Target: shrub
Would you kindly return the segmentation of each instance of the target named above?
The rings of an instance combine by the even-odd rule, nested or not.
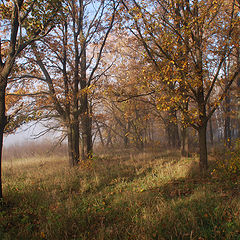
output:
[[[237,139],[231,148],[225,150],[224,153],[219,154],[221,153],[216,154],[217,159],[216,160],[216,168],[212,171],[212,175],[216,175],[225,179],[231,179],[231,180],[239,177],[240,175],[240,139]]]

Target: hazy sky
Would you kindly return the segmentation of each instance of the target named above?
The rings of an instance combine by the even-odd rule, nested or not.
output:
[[[23,144],[27,142],[36,141],[40,141],[44,138],[46,138],[46,135],[45,137],[41,137],[37,139],[34,139],[34,135],[35,135],[44,129],[43,128],[39,123],[38,125],[26,124],[18,129],[15,133],[16,134],[5,135],[4,138],[4,146],[6,147],[12,145],[19,144],[19,145]]]

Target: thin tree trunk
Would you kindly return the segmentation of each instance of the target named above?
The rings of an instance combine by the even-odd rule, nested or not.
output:
[[[129,121],[127,121],[125,130],[124,135],[124,146],[126,149],[129,145],[129,139],[128,135],[130,131],[130,125]]]
[[[182,132],[181,150],[181,156],[184,157],[188,157],[189,155],[189,147],[188,140],[189,142],[188,135],[188,129],[184,127],[183,127],[181,132]]]
[[[107,134],[107,141],[106,146],[109,147],[109,145],[113,146],[112,138],[111,129],[108,129]]]
[[[168,114],[169,122],[167,128],[168,128],[169,146],[170,146],[174,149],[179,149],[180,145],[180,138],[178,128],[178,124],[174,121],[178,119],[177,118],[176,111],[171,109]]]
[[[224,129],[224,137],[225,143],[228,148],[231,146],[231,127],[230,129],[231,122],[230,115],[231,109],[230,102],[231,104],[230,91],[229,89],[226,94],[225,100],[224,102],[225,106],[225,110]],[[227,61],[224,61],[224,74],[227,81],[226,84],[227,86],[227,82],[229,81],[229,72],[230,70],[228,66]]]
[[[68,143],[68,150],[69,160],[69,164],[72,168],[75,164],[73,150],[72,134],[72,131],[70,126],[69,125],[67,129]]]
[[[231,146],[231,135],[230,120],[231,122],[230,115],[230,99],[228,95],[227,95],[225,100],[226,108],[225,116],[224,131],[224,135],[225,143],[228,148]]]
[[[104,147],[105,143],[104,145],[104,142],[102,134],[101,129],[97,121],[96,120],[96,124],[99,135],[102,146]]]
[[[199,149],[200,159],[199,164],[201,171],[205,172],[206,171],[208,167],[208,163],[207,148],[206,134],[207,124],[205,124],[198,129],[199,139]]]

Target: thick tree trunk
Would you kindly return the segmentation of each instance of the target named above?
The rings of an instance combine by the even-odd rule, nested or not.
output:
[[[2,188],[2,157],[3,141],[3,133],[4,127],[3,129],[1,125],[0,128],[0,199],[4,198],[3,197]],[[0,120],[1,122],[1,118]]]
[[[4,129],[6,125],[7,121],[7,119],[5,115],[5,86],[0,86],[0,200],[3,196],[2,191],[2,157],[3,141],[3,137]]]
[[[80,153],[79,149],[80,143],[79,137],[80,139],[79,128],[79,123],[78,116],[75,116],[74,121],[72,128],[72,136],[74,152],[74,158],[76,162],[78,162],[80,157]]]
[[[206,171],[208,167],[208,162],[207,149],[207,145],[206,134],[207,124],[205,124],[198,129],[199,139],[199,152],[200,158],[199,165],[202,172]]]
[[[238,103],[237,109],[238,113],[237,111],[238,128],[238,138],[240,138],[240,75],[237,79],[237,93],[238,101],[237,105]],[[240,66],[240,51],[238,48],[237,55],[237,65],[239,69]]]
[[[87,105],[88,104],[86,100],[85,104],[86,104],[84,107],[82,103],[82,106],[84,110],[85,110],[82,115],[81,118],[82,136],[82,147],[81,156],[82,160],[85,160],[92,157],[92,130],[92,121]]]
[[[88,86],[89,82],[87,82],[87,67],[86,60],[87,62],[86,47],[86,43],[84,34],[83,29],[84,21],[83,23],[83,18],[84,17],[80,18],[80,24],[81,50],[82,52],[80,62],[80,69],[81,75],[80,82],[81,90],[83,91],[80,102],[81,102],[81,121],[82,139],[82,143],[81,156],[82,160],[84,160],[92,157],[93,148],[92,137],[92,123],[91,110],[89,105],[88,96]],[[80,3],[81,12],[83,12],[83,0],[81,0]]]
[[[77,135],[76,133],[73,125],[71,124],[70,123],[67,129],[68,137],[68,147],[69,163],[71,167],[76,166],[78,164],[79,160],[79,132]]]
[[[209,125],[210,137],[209,135],[210,139],[211,146],[213,146],[214,142],[213,128],[212,123],[212,118],[210,118],[209,121]]]

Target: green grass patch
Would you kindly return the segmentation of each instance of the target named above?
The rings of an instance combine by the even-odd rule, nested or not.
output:
[[[80,239],[99,239],[120,239],[146,240],[158,239],[240,239],[240,192],[239,186],[234,186],[210,175],[202,178],[196,169],[197,163],[195,159],[187,158],[177,158],[173,155],[167,154],[158,155],[147,153],[142,153],[138,155],[110,156],[95,157],[92,168],[76,168],[70,169],[67,165],[67,159],[55,158],[49,158],[22,160],[3,163],[4,202],[1,206],[0,219],[0,239]]]

